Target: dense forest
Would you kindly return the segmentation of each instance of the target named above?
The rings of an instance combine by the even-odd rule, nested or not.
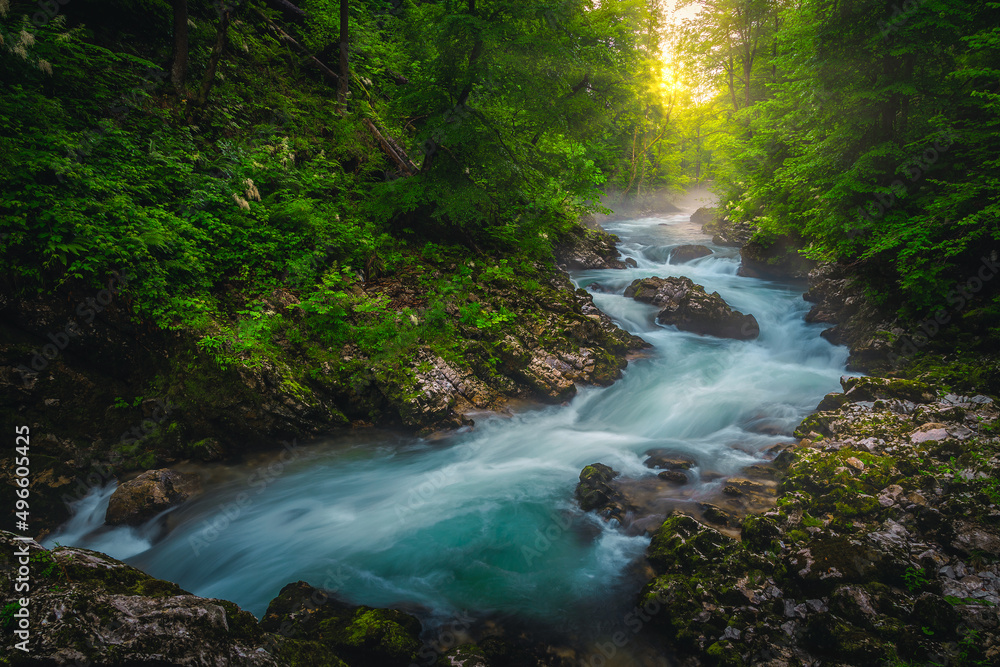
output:
[[[634,465],[587,464],[575,493],[578,509],[601,516],[601,527],[558,528],[557,533],[647,540],[606,559],[635,586],[607,598],[639,605],[608,631],[556,629],[485,598],[463,648],[427,644],[442,615],[426,597],[367,600],[357,590],[302,617],[321,592],[303,581],[270,591],[258,619],[218,599],[224,630],[177,631],[163,664],[185,664],[193,646],[213,646],[212,664],[337,665],[613,665],[623,625],[630,645],[621,664],[987,665],[1000,654],[998,510],[1000,351],[1000,2],[988,0],[200,0],[0,0],[0,416],[32,428],[32,527],[49,540],[109,485],[137,478],[168,496],[158,512],[212,489],[185,491],[195,465],[205,479],[311,439],[370,431],[362,450],[458,442],[475,426],[498,449],[536,436],[541,450],[569,431],[583,453],[558,464],[578,471],[593,441],[616,442],[655,411],[678,418],[636,436]],[[183,590],[95,552],[32,545],[52,605],[68,586],[98,609],[117,596],[184,597]],[[143,633],[97,651],[101,614],[91,627],[35,631],[37,659],[137,665],[150,661]],[[606,425],[510,426],[505,441],[489,417],[528,405],[603,415],[588,386],[619,388],[628,380],[635,397],[606,399],[616,410]],[[727,322],[714,331],[640,309],[683,298]],[[395,509],[401,526],[418,525],[450,481]],[[108,524],[153,530],[151,505],[118,522],[107,487]],[[650,511],[642,468],[653,468],[669,502]],[[717,409],[722,421],[704,434],[670,411],[696,415]],[[4,575],[3,627],[16,627],[10,573]],[[535,539],[524,506],[501,510]],[[686,439],[698,443],[683,455],[649,448]],[[2,453],[4,484],[15,485],[14,450]],[[188,597],[181,615],[210,616],[201,598]],[[223,548],[200,532],[188,538],[195,551]],[[558,541],[539,532],[547,546],[524,550],[529,565]],[[41,665],[5,648],[0,661]],[[175,525],[158,515],[156,545]],[[746,453],[739,467],[715,448]],[[720,337],[761,346],[723,347]],[[115,575],[94,575],[90,557]],[[551,607],[586,606],[581,596]]]
[[[713,182],[729,218],[752,223],[764,244],[786,236],[809,258],[846,263],[872,286],[871,298],[917,321],[944,304],[968,300],[953,289],[975,272],[997,237],[997,5],[990,2],[924,2],[901,9],[873,2],[703,2],[694,18],[674,22],[664,2],[383,3],[102,3],[3,3],[5,290],[14,295],[45,293],[73,284],[98,282],[128,266],[130,310],[156,327],[182,331],[220,363],[261,364],[275,328],[342,343],[357,326],[383,346],[387,337],[447,341],[447,326],[436,303],[415,331],[372,331],[371,316],[386,305],[354,294],[350,286],[448,255],[493,257],[492,270],[526,276],[581,216],[652,194]],[[304,324],[260,316],[262,296],[280,284],[298,292]],[[962,318],[980,332],[996,332],[997,312],[987,299]],[[502,308],[483,315],[471,308],[462,320],[485,325],[505,318]],[[240,293],[238,300],[225,297],[227,284]]]

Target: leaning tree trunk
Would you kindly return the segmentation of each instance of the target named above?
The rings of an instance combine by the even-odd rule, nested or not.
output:
[[[230,21],[230,14],[229,9],[224,6],[220,11],[220,20],[217,30],[217,35],[216,42],[211,53],[207,69],[203,77],[196,101],[197,106],[201,106],[206,103],[210,90],[214,83],[219,62],[222,56],[226,46]]]
[[[338,101],[342,104],[346,104],[349,91],[349,53],[348,49],[349,35],[349,0],[341,0],[340,5],[340,70],[338,90]]]
[[[178,95],[183,97],[185,83],[189,45],[188,40],[188,23],[187,0],[173,0],[173,14],[174,48],[173,61],[171,69],[171,81]]]

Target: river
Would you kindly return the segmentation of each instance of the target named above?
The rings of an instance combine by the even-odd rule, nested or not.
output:
[[[644,574],[640,561],[649,537],[628,534],[575,506],[572,494],[582,467],[600,461],[632,477],[656,474],[642,465],[647,449],[667,447],[694,457],[696,481],[677,496],[681,505],[716,494],[722,478],[760,460],[766,447],[785,440],[797,424],[829,392],[838,390],[848,351],[820,339],[821,326],[804,323],[803,286],[738,277],[738,251],[713,246],[685,214],[606,223],[604,228],[621,236],[621,253],[636,260],[635,269],[576,272],[572,279],[583,288],[595,282],[614,293],[594,292],[595,303],[624,327],[653,344],[648,356],[632,361],[619,382],[608,388],[584,388],[567,404],[480,419],[474,428],[435,440],[379,429],[338,434],[321,442],[291,445],[279,454],[260,455],[239,465],[187,467],[203,475],[206,493],[168,514],[169,534],[156,540],[156,521],[139,528],[108,528],[101,525],[112,487],[96,488],[79,502],[70,521],[45,541],[100,550],[201,596],[229,599],[260,617],[284,584],[299,580],[333,589],[353,603],[404,608],[418,614],[428,627],[454,619],[510,619],[570,635],[593,636],[597,628],[618,624],[633,604]],[[757,316],[761,338],[748,342],[703,337],[654,324],[655,308],[620,296],[633,278],[684,275],[722,295],[732,307]],[[669,263],[671,247],[692,242],[710,245],[716,254],[680,266]]]

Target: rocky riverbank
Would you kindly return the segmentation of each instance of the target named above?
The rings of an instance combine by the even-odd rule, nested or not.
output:
[[[406,667],[415,663],[426,665],[484,665],[468,659],[472,652],[453,643],[446,648],[422,641],[422,625],[415,616],[395,609],[379,609],[347,604],[330,593],[301,582],[288,584],[270,604],[262,621],[228,601],[194,596],[170,582],[159,580],[99,552],[62,546],[49,551],[32,541],[19,542],[12,533],[0,531],[0,581],[3,585],[0,625],[11,639],[0,646],[0,663],[14,665],[178,665],[208,667]],[[527,664],[532,649],[494,636],[475,649],[475,654],[499,656],[504,659],[490,664]],[[15,580],[28,582],[30,602],[24,613],[13,593]],[[26,563],[26,575],[19,574],[20,562]]]
[[[657,574],[642,595],[667,601],[651,632],[698,664],[759,665],[996,664],[1000,657],[1000,439],[997,407],[989,397],[950,395],[936,387],[904,380],[845,378],[845,393],[829,395],[819,411],[801,424],[801,442],[777,458],[783,474],[774,509],[744,518],[738,540],[681,514],[671,516],[656,532],[647,554]]]
[[[655,574],[637,601],[638,607],[662,609],[642,632],[691,665],[983,665],[1000,663],[1000,411],[990,396],[954,394],[947,386],[898,378],[843,378],[843,393],[829,394],[797,430],[798,444],[772,447],[769,464],[754,466],[747,479],[727,484],[735,497],[756,485],[755,506],[726,509],[703,502],[694,507],[669,486],[684,485],[692,462],[652,451],[647,466],[664,470],[654,478],[628,481],[601,463],[584,468],[576,495],[582,507],[621,523],[625,530],[651,530],[649,519],[670,512],[654,533],[646,556]],[[830,324],[824,339],[851,347],[850,369],[902,375],[909,359],[893,362],[894,344],[905,332],[899,322],[872,305],[845,267],[825,265],[810,270],[807,300],[814,304],[806,321]],[[731,228],[711,210],[701,210],[707,230],[723,242],[742,245],[743,275],[796,279],[810,267],[788,259],[788,244],[772,244],[773,258],[750,244],[745,230]],[[722,494],[720,504],[734,501]]]
[[[371,278],[352,299],[379,309],[363,329],[367,336],[385,336],[385,340],[350,340],[336,348],[303,338],[300,303],[295,293],[280,288],[270,295],[255,321],[271,327],[267,355],[220,362],[181,332],[162,331],[135,319],[123,292],[88,298],[83,292],[67,292],[56,299],[0,302],[4,324],[0,326],[0,410],[6,423],[31,427],[35,526],[49,529],[67,518],[66,501],[79,498],[81,490],[129,473],[171,466],[184,460],[225,461],[255,449],[275,447],[280,440],[315,436],[339,428],[380,424],[427,431],[470,424],[476,412],[504,410],[510,400],[561,402],[575,395],[577,384],[610,384],[620,376],[629,356],[647,344],[620,329],[594,305],[589,292],[574,289],[564,271],[536,264],[527,276],[500,262],[459,261],[443,251],[437,255],[411,258],[411,268],[389,277]],[[624,268],[610,234],[575,228],[557,248],[557,262],[570,267]],[[234,287],[230,294],[234,311],[249,298]],[[0,483],[9,483],[12,466],[4,465]],[[384,353],[389,341],[401,348],[394,354]]]

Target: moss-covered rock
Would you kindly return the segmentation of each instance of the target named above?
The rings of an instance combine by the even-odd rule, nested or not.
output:
[[[404,667],[415,661],[421,645],[419,638],[422,627],[416,618],[401,611],[350,605],[302,581],[286,585],[270,604],[260,624],[264,629],[292,639],[320,643],[329,651],[351,664],[364,664],[376,667]]]
[[[768,552],[774,550],[776,546],[776,541],[781,535],[780,529],[773,518],[759,515],[749,515],[744,520],[741,526],[741,540],[748,548],[758,552]]]
[[[0,661],[16,664],[64,664],[75,660],[97,665],[157,664],[162,665],[228,665],[252,667],[276,667],[284,663],[266,650],[266,639],[255,618],[231,602],[197,597],[182,590],[175,584],[154,578],[103,554],[79,548],[59,548],[49,552],[35,542],[17,542],[14,535],[0,530],[0,545],[5,553],[0,570],[5,584],[14,579],[21,552],[27,553],[31,592],[29,604],[32,632],[27,642],[27,656],[9,641],[0,648]],[[12,586],[5,585],[0,603],[7,609],[17,609]],[[14,630],[14,617],[4,617],[5,630]]]
[[[810,436],[782,453],[787,456],[775,509],[743,519],[739,543],[688,517],[670,516],[653,537],[646,554],[656,575],[639,596],[640,603],[661,597],[670,611],[651,621],[649,631],[698,663],[875,665],[890,662],[961,664],[972,654],[985,665],[1000,659],[1000,593],[993,582],[1000,581],[1000,501],[1000,438],[973,430],[975,424],[992,423],[1000,416],[989,398],[943,395],[934,387],[920,383],[844,379],[846,393],[823,404],[827,409],[802,424]]]
[[[586,467],[581,471],[575,493],[579,506],[585,511],[597,511],[607,516],[621,520],[628,507],[625,498],[621,492],[613,486],[612,481],[621,474],[608,466],[600,463],[595,463]]]

